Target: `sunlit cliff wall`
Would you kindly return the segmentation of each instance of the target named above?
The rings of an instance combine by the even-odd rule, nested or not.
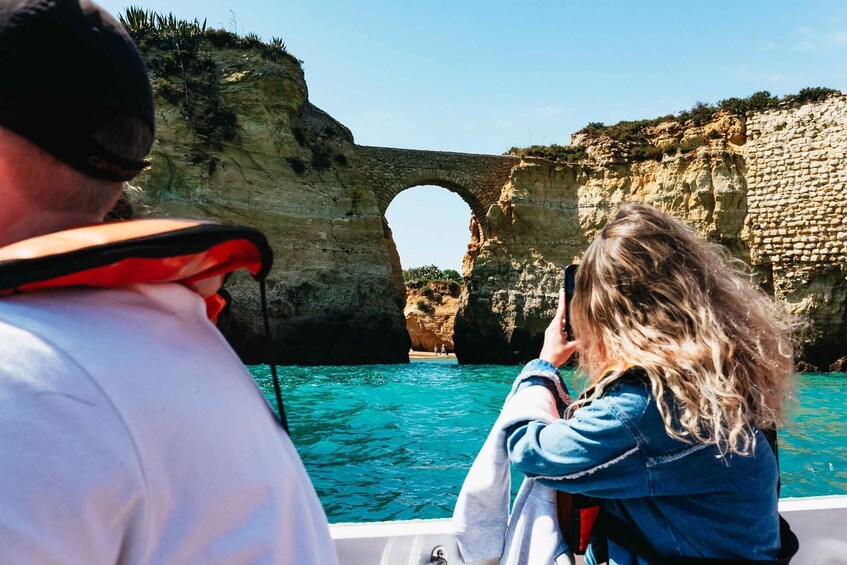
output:
[[[350,131],[310,103],[300,62],[289,55],[268,59],[257,50],[216,47],[204,39],[195,51],[176,55],[174,51],[142,46],[150,68],[156,93],[157,131],[151,166],[136,182],[146,191],[147,215],[198,217],[257,227],[267,235],[275,253],[275,262],[267,285],[274,343],[268,347],[261,324],[258,287],[245,273],[233,278],[227,286],[234,298],[234,308],[221,327],[246,362],[274,359],[277,363],[363,363],[408,361],[409,340],[402,312],[406,297],[396,251],[374,193],[361,176]]]
[[[613,204],[629,200],[649,202],[690,223],[711,239],[727,246],[735,256],[752,265],[763,287],[814,322],[803,356],[804,366],[825,369],[847,367],[847,243],[847,96],[833,96],[819,103],[777,109],[745,116],[720,115],[708,125],[687,127],[674,123],[659,124],[650,133],[652,142],[659,146],[669,144],[696,149],[655,160],[635,161],[625,146],[603,137],[576,135],[571,143],[586,146],[588,157],[577,164],[560,164],[526,157],[513,171],[497,205],[487,212],[488,233],[475,244],[471,279],[456,321],[455,339],[458,355],[463,362],[513,362],[535,356],[539,350],[544,328],[553,312],[564,265],[576,260],[602,226]]]
[[[453,334],[454,322],[463,285],[440,281],[431,281],[420,286],[416,284],[407,287],[406,304],[404,311],[407,327],[411,340],[411,346],[414,350],[431,352],[436,348],[440,351],[443,344],[447,352],[454,352]]]
[[[806,348],[805,360],[821,369],[831,368],[847,372],[847,228],[847,96],[842,95],[818,104],[809,104],[797,109],[780,109],[752,115],[747,121],[747,142],[744,147],[744,156],[747,166],[749,213],[748,224],[752,263],[769,272],[776,296],[790,304],[792,310],[814,321],[812,341]]]
[[[577,258],[604,223],[612,205],[627,200],[647,201],[685,220],[753,266],[762,286],[815,323],[802,359],[811,368],[847,368],[847,98],[843,95],[800,106],[788,106],[743,116],[723,114],[697,127],[668,122],[653,126],[648,135],[654,146],[677,146],[677,152],[651,160],[608,138],[579,134],[571,142],[586,146],[586,158],[572,165],[538,159],[429,152],[355,146],[350,130],[310,103],[301,64],[281,48],[219,30],[139,31],[138,39],[151,71],[157,104],[157,137],[150,168],[138,180],[146,195],[135,207],[140,214],[201,217],[254,226],[267,234],[277,258],[268,283],[273,343],[267,346],[261,326],[257,287],[246,275],[235,276],[227,285],[236,301],[221,327],[246,361],[273,360],[280,363],[366,363],[407,361],[410,341],[402,311],[406,300],[399,259],[382,211],[396,193],[416,184],[433,183],[458,192],[476,213],[464,272],[471,276],[462,294],[454,332],[455,349],[461,362],[512,362],[536,356],[561,283],[561,268]],[[508,178],[497,197],[498,183]]]

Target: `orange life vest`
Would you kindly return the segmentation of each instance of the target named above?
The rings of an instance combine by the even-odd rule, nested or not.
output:
[[[18,293],[73,286],[110,288],[139,283],[179,283],[195,291],[206,300],[208,318],[214,322],[225,304],[219,292],[226,274],[245,267],[258,281],[264,280],[272,265],[272,252],[264,235],[253,228],[193,220],[169,219],[148,219],[96,225],[57,232],[25,240],[0,248],[0,296]]]
[[[266,304],[264,283],[273,261],[272,251],[265,236],[256,229],[196,220],[172,219],[145,219],[95,225],[57,232],[25,240],[0,248],[0,296],[69,287],[113,288],[142,283],[178,283],[190,288],[204,298],[208,318],[214,323],[227,302],[219,293],[226,275],[242,268],[247,269],[260,284],[263,319],[266,333],[270,336],[270,327]],[[279,422],[287,433],[288,429],[276,367],[270,363],[279,414]]]

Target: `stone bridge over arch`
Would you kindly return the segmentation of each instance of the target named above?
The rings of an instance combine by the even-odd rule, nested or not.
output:
[[[466,201],[485,231],[485,219],[488,208],[496,203],[513,167],[520,163],[520,157],[392,148],[365,146],[357,146],[356,151],[361,169],[375,192],[380,209],[383,214],[396,195],[409,188],[421,185],[434,185],[443,187],[456,193]]]

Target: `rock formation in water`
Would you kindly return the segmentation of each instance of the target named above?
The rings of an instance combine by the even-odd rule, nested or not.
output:
[[[601,135],[579,134],[572,140],[580,158],[572,164],[537,158],[486,156],[355,146],[351,131],[310,103],[301,63],[286,53],[281,43],[263,44],[258,39],[174,22],[156,30],[141,19],[131,27],[149,63],[157,101],[157,138],[150,169],[137,180],[147,197],[132,204],[146,214],[199,217],[254,226],[267,233],[277,258],[268,283],[273,343],[267,347],[261,327],[257,287],[244,274],[227,283],[236,301],[224,331],[246,361],[274,360],[280,364],[406,362],[410,341],[403,315],[406,299],[399,259],[383,212],[396,193],[418,184],[437,184],[460,194],[473,209],[472,239],[463,269],[468,278],[455,323],[455,346],[461,362],[515,362],[536,355],[560,285],[562,267],[578,258],[616,203],[631,199],[652,203],[687,221],[754,267],[763,286],[815,324],[803,358],[809,368],[847,368],[847,96],[832,96],[821,101],[745,114],[724,113],[698,126],[671,121],[650,126],[647,149]]]
[[[563,265],[575,261],[604,223],[611,206],[631,199],[650,203],[682,219],[753,267],[763,287],[787,303],[792,310],[814,323],[803,353],[801,366],[825,370],[845,367],[847,356],[847,96],[835,94],[822,101],[741,115],[720,114],[708,124],[691,127],[672,122],[657,125],[648,133],[652,145],[674,148],[658,159],[638,159],[629,152],[630,147],[604,136],[576,134],[571,145],[584,147],[585,157],[575,165],[528,157],[514,169],[497,206],[491,207],[484,221],[488,227],[485,238],[478,238],[469,284],[456,321],[455,337],[458,354],[463,362],[514,362],[535,356],[540,346],[545,325],[553,313]]]
[[[404,311],[406,326],[410,336],[412,350],[432,352],[436,347],[440,351],[443,344],[448,352],[454,352],[453,331],[462,285],[455,282],[437,281],[433,281],[425,283],[407,285],[406,304]]]
[[[156,94],[157,130],[151,166],[137,181],[146,193],[146,214],[203,218],[258,227],[269,237],[276,259],[267,284],[274,342],[268,348],[261,324],[258,288],[246,275],[235,276],[227,285],[235,304],[224,326],[225,333],[247,363],[271,359],[278,363],[332,364],[408,362],[409,339],[402,313],[406,294],[395,248],[374,194],[360,176],[351,131],[310,103],[301,63],[281,50],[216,29],[192,34],[190,29],[178,50],[160,35],[136,35],[149,66]]]

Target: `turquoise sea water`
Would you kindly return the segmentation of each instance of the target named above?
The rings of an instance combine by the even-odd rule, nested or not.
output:
[[[462,480],[497,416],[519,366],[461,366],[452,361],[432,361],[397,365],[320,367],[279,367],[293,440],[308,470],[331,522],[370,521],[450,517]],[[847,493],[847,374],[801,374],[798,381],[799,400],[790,425],[779,434],[783,497]],[[267,366],[249,368],[271,402],[272,387]],[[571,374],[567,375],[572,391],[578,390]],[[521,480],[520,474],[513,474],[513,487]]]

